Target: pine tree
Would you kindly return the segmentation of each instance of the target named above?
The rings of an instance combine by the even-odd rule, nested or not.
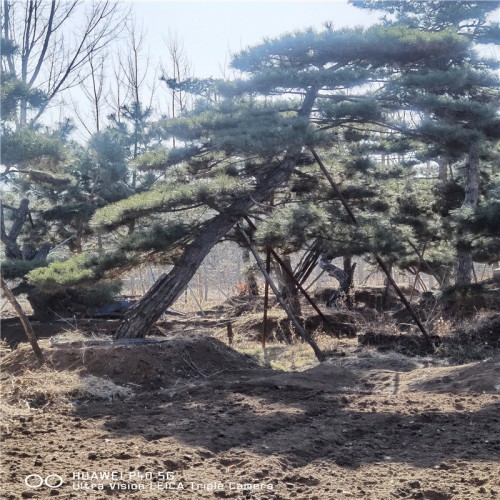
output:
[[[417,111],[419,123],[408,134],[415,133],[421,135],[424,141],[434,144],[435,152],[441,156],[435,159],[445,164],[451,161],[463,162],[461,176],[463,180],[464,192],[460,212],[465,213],[479,206],[482,171],[481,160],[487,160],[488,152],[499,137],[498,130],[500,123],[498,118],[499,82],[495,73],[496,63],[478,55],[474,50],[469,50],[462,59],[456,59],[454,63],[442,68],[429,68],[416,74],[405,72],[395,82],[388,95],[398,107],[398,112],[402,109]],[[394,16],[393,22],[386,19],[386,23],[401,22],[425,32],[455,32],[477,44],[497,42],[500,37],[499,23],[491,20],[491,14],[500,7],[500,2],[440,1],[415,2],[367,0],[352,2],[357,6],[382,10]],[[461,284],[471,283],[473,275],[473,233],[458,222],[463,218],[459,213],[455,236],[457,257],[456,272],[456,283]]]
[[[1,240],[5,247],[1,273],[5,278],[22,280],[13,290],[16,294],[25,293],[38,319],[50,319],[56,311],[71,310],[79,304],[98,305],[100,300],[109,300],[109,294],[118,292],[118,283],[106,283],[98,287],[105,294],[97,295],[94,282],[105,279],[102,262],[94,261],[87,255],[72,263],[71,254],[80,254],[89,248],[84,248],[85,242],[92,242],[93,238],[89,223],[95,209],[128,196],[134,192],[127,185],[129,174],[126,158],[126,146],[118,133],[108,131],[95,135],[85,148],[70,140],[72,125],[67,119],[53,130],[33,125],[20,126],[18,117],[22,107],[27,113],[38,114],[45,104],[45,94],[38,89],[27,87],[9,71],[2,71],[2,140],[2,171],[0,175],[5,187],[1,209]],[[3,41],[2,58],[7,58],[18,49]],[[69,261],[67,268],[58,265],[61,258]],[[88,271],[91,261],[95,267],[90,280]],[[64,268],[69,272],[67,277],[61,276]],[[120,259],[112,259],[114,269]],[[49,252],[60,249],[49,258]],[[94,298],[92,303],[87,302],[90,295]],[[74,271],[80,266],[79,272]]]
[[[166,170],[185,161],[183,168],[196,179],[182,187],[180,194],[166,184],[97,213],[93,220],[96,226],[111,228],[153,214],[172,212],[175,199],[177,209],[189,210],[202,205],[209,209],[172,271],[159,279],[139,303],[129,311],[118,332],[118,337],[144,336],[157,318],[181,293],[210,249],[231,229],[241,216],[248,215],[255,205],[267,200],[270,193],[279,189],[288,182],[293,172],[302,166],[304,146],[327,147],[335,141],[335,129],[346,124],[384,121],[375,98],[355,90],[369,84],[386,80],[402,67],[415,70],[427,67],[440,67],[448,60],[451,52],[461,57],[467,49],[467,41],[450,32],[427,34],[401,27],[387,29],[376,27],[368,29],[309,31],[287,35],[242,52],[233,61],[234,67],[249,74],[247,79],[219,85],[219,95],[230,96],[216,104],[204,102],[188,117],[165,124],[165,130],[186,145],[159,156],[155,168],[162,167]],[[227,191],[219,188],[224,177],[234,180]]]

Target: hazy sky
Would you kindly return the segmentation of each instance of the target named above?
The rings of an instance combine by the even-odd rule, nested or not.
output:
[[[335,27],[350,25],[367,24],[378,19],[375,14],[350,6],[346,0],[312,1],[307,2],[299,1],[193,1],[134,0],[133,7],[138,24],[143,23],[152,56],[160,56],[164,45],[162,38],[171,30],[183,41],[185,51],[193,65],[194,72],[197,77],[221,76],[220,67],[229,62],[228,54],[258,43],[265,37],[274,37],[284,33],[309,27],[321,28],[326,21],[332,21]]]
[[[141,56],[141,74],[145,69],[145,64],[149,60],[146,79],[148,83],[143,89],[141,97],[145,103],[150,101],[158,114],[168,114],[170,100],[166,84],[159,84],[160,64],[166,68],[168,75],[171,71],[166,41],[170,33],[182,42],[185,54],[191,65],[191,75],[197,77],[222,77],[224,68],[228,77],[232,76],[229,68],[230,54],[259,43],[266,37],[273,38],[282,34],[311,27],[321,29],[325,22],[332,22],[334,27],[366,25],[376,22],[378,15],[353,7],[345,0],[313,1],[240,1],[236,0],[216,1],[120,0],[124,8],[131,6],[137,29],[143,30],[144,44]],[[88,101],[81,86],[72,88],[65,96],[63,103],[48,110],[43,117],[46,123],[57,122],[70,115],[78,126],[77,139],[84,140],[88,136],[83,123],[93,130],[93,120]],[[125,33],[118,41],[112,52],[121,52],[125,58],[128,52]],[[111,58],[105,69],[107,77],[112,79],[114,64]],[[101,116],[106,116],[113,110],[108,107],[101,109]],[[155,91],[151,92],[152,82],[156,82]],[[88,79],[83,85],[91,87],[91,83]]]

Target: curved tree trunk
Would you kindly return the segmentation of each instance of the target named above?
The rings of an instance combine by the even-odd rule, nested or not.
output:
[[[267,181],[261,183],[252,195],[246,195],[233,203],[230,207],[210,220],[187,247],[179,260],[168,274],[163,274],[137,304],[132,307],[126,314],[116,333],[116,338],[143,338],[166,309],[172,305],[183,292],[209,252],[236,223],[242,214],[246,214],[255,202],[262,202],[268,198],[269,192],[287,180],[291,170],[291,163],[288,161],[288,168],[279,168],[267,176]]]
[[[352,305],[352,299],[350,296],[350,291],[353,283],[354,273],[356,263],[352,264],[352,258],[349,256],[345,256],[343,260],[343,269],[335,265],[323,257],[320,258],[319,263],[319,267],[325,271],[339,282],[339,287],[327,301],[327,307],[336,307],[343,303],[350,308]]]
[[[296,146],[285,154],[283,159],[279,166],[269,170],[258,182],[252,193],[246,194],[237,199],[228,207],[208,222],[188,246],[172,270],[167,274],[162,275],[140,301],[127,312],[116,333],[116,338],[143,338],[166,309],[172,305],[182,293],[209,252],[236,223],[243,216],[257,203],[264,203],[274,191],[288,180],[299,159],[301,152],[301,146]],[[298,116],[308,117],[311,112],[317,93],[317,88],[309,88]]]

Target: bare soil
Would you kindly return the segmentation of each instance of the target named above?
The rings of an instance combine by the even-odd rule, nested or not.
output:
[[[303,371],[283,372],[266,368],[209,335],[215,326],[208,321],[195,325],[194,332],[172,335],[139,345],[114,344],[101,340],[76,338],[53,343],[42,341],[43,350],[53,372],[95,376],[128,389],[107,399],[72,394],[64,402],[18,395],[34,371],[34,358],[25,344],[2,357],[2,378],[5,404],[22,403],[3,415],[1,494],[2,499],[47,498],[103,499],[117,497],[134,499],[193,498],[317,499],[322,500],[356,498],[381,500],[394,498],[430,500],[500,498],[500,358],[458,366],[448,366],[431,358],[408,357],[394,353],[381,354],[352,342],[351,355],[337,356]],[[59,488],[26,486],[25,478],[36,473],[43,479],[52,473],[61,476],[63,483]],[[47,371],[46,390],[50,392],[50,371]],[[48,477],[49,484],[59,480],[56,476]],[[115,478],[101,478],[115,471]]]

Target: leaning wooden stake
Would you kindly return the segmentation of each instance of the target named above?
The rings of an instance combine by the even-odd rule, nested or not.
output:
[[[270,275],[266,270],[265,264],[262,260],[245,231],[239,225],[238,228],[249,247],[256,261],[259,268],[276,296],[278,301],[283,308],[294,325],[298,333],[312,348],[316,356],[319,361],[323,361],[327,358],[312,338],[304,329],[292,312],[279,292]]]
[[[262,341],[262,346],[265,350],[267,335],[268,312],[269,300],[269,284],[267,280],[265,281],[264,304],[263,322]],[[265,266],[267,274],[271,275],[270,274],[271,260],[271,253],[269,247],[266,250],[266,264]]]
[[[378,254],[374,253],[375,260],[386,276],[389,282],[394,289],[416,324],[422,333],[431,350],[434,350],[434,346],[430,337],[427,331],[419,319],[408,300],[406,298],[401,290],[392,277],[390,272],[386,265]],[[338,197],[348,214],[354,226],[359,227],[359,224],[354,214],[342,193],[313,147],[309,146],[309,148],[320,168]]]
[[[284,262],[279,256],[272,248],[268,247],[267,252],[269,256],[271,253],[278,263],[289,276],[297,287],[301,292],[305,298],[318,314],[322,320],[330,329],[335,336],[338,337],[340,336],[333,326],[318,307],[312,299],[304,287],[300,283],[296,278],[293,272],[286,266]],[[250,219],[246,215],[245,218],[246,221],[252,229],[256,229],[256,227]],[[270,268],[266,263],[266,269],[269,274]],[[267,317],[266,310],[266,305],[265,308],[265,318]],[[265,304],[267,304],[265,296]],[[267,280],[266,285],[267,287]]]
[[[265,280],[264,301],[263,323],[262,336],[262,347],[265,353],[266,342],[267,338],[268,320],[269,293],[269,284],[267,280]],[[266,247],[266,271],[268,275],[270,275],[271,265],[271,252],[270,247]],[[271,192],[269,199],[269,203],[270,207],[274,207],[274,192]],[[255,229],[255,226],[247,215],[245,219],[252,229]]]
[[[35,335],[31,325],[26,315],[21,306],[12,292],[2,277],[0,277],[1,283],[1,287],[4,294],[7,299],[11,304],[17,313],[25,331],[27,337],[31,345],[40,366],[44,364],[45,360],[42,352],[38,344],[37,339]]]
[[[418,281],[419,282],[423,259],[425,253],[426,247],[427,242],[424,242],[423,248],[421,254],[419,252],[417,255],[419,259],[418,265],[416,270],[414,282],[411,291],[409,300],[411,301],[415,292]]]

